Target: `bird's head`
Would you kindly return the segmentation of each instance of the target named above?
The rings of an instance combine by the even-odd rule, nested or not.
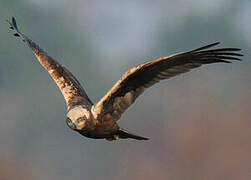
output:
[[[85,128],[86,122],[90,119],[91,115],[91,112],[87,109],[82,106],[77,106],[69,110],[66,116],[66,122],[69,127],[74,130],[83,130],[84,126]]]

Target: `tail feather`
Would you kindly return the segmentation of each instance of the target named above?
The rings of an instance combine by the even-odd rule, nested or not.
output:
[[[149,140],[149,138],[144,137],[133,134],[129,132],[124,129],[120,129],[118,132],[119,138],[125,139],[130,138],[138,140]]]

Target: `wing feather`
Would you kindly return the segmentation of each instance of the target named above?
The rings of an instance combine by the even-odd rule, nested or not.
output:
[[[12,21],[7,21],[10,25],[10,29],[14,30],[15,32],[14,36],[20,37],[22,38],[24,42],[26,42],[40,63],[44,68],[50,75],[55,82],[59,88],[65,99],[67,106],[68,104],[68,109],[77,104],[83,103],[83,104],[91,106],[92,104],[91,100],[88,97],[83,88],[75,77],[64,67],[51,57],[44,51],[35,43],[26,36],[19,31],[17,25],[16,21],[14,17],[12,17]]]
[[[219,63],[231,63],[230,59],[231,60],[241,60],[235,56],[241,56],[243,55],[235,52],[241,50],[237,48],[229,48],[213,49],[209,50],[207,49],[220,44],[217,42],[194,50],[165,57],[162,57],[138,66],[128,70],[112,88],[98,103],[93,106],[92,111],[95,117],[99,119],[103,119],[101,118],[108,113],[116,120],[118,120],[122,114],[129,106],[133,104],[137,97],[141,94],[148,88],[161,80],[167,79],[189,71],[195,68],[199,67],[204,64]]]

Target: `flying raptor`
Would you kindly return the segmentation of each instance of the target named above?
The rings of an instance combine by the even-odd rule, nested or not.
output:
[[[232,60],[240,60],[238,57],[243,55],[239,53],[236,53],[242,49],[234,48],[227,48],[211,49],[220,43],[218,42],[201,47],[193,50],[159,58],[137,66],[132,68],[126,72],[105,96],[97,103],[93,104],[76,78],[63,66],[50,56],[35,43],[25,35],[19,31],[15,18],[12,17],[11,21],[7,21],[10,25],[10,29],[15,31],[14,36],[19,37],[29,46],[39,62],[50,75],[57,85],[65,99],[68,109],[66,116],[66,124],[72,129],[89,138],[113,140],[130,138],[140,140],[147,140],[147,138],[133,134],[124,129],[119,127],[117,123],[123,113],[133,104],[137,97],[143,93],[148,88],[161,80],[168,79],[191,70],[205,64],[218,63],[231,63]]]

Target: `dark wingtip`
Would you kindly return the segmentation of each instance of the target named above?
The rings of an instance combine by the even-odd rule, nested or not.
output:
[[[210,47],[219,45],[221,42],[220,43],[219,41],[214,43],[207,45]]]
[[[7,20],[5,21],[11,26],[9,28],[18,32],[19,32],[16,21],[15,17],[12,16],[11,21]]]
[[[14,28],[18,31],[17,25],[15,17],[12,16],[12,22],[13,28]]]
[[[9,27],[10,29],[15,31],[13,35],[16,37],[20,37],[24,38],[24,36],[20,33],[18,28],[17,25],[15,17],[12,16],[11,21],[7,20],[5,21],[11,26]]]
[[[216,46],[220,44],[220,42],[216,42],[211,44],[195,49],[190,52],[192,52],[199,51],[210,48],[214,46]]]
[[[16,33],[12,35],[15,35],[13,36],[19,37],[21,36],[17,33]]]

